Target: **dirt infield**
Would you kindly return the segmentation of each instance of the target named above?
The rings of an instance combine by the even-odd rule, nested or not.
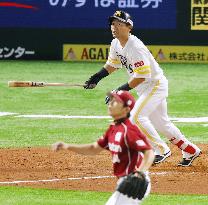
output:
[[[100,154],[96,156],[86,156],[75,154],[71,152],[63,151],[56,153],[52,152],[49,148],[26,148],[22,149],[0,149],[0,186],[11,185],[5,182],[19,181],[19,180],[23,182],[13,182],[12,185],[17,186],[23,186],[47,188],[53,189],[76,190],[109,191],[113,191],[116,183],[116,178],[90,179],[85,179],[63,180],[67,178],[94,176],[112,176],[112,170],[111,157],[108,152],[104,151]],[[172,146],[171,145],[172,155],[166,161],[158,165],[152,167],[150,171],[150,175],[152,182],[152,193],[169,194],[208,194],[208,144],[200,144],[198,145],[202,150],[202,155],[196,159],[191,167],[177,167],[177,163],[181,160],[181,151]],[[40,182],[36,181],[45,179],[57,179],[57,181]],[[30,182],[24,182],[27,180],[35,180]]]

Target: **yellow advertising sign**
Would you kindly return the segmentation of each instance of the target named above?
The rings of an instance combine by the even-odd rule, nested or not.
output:
[[[208,30],[208,0],[191,0],[191,30]]]
[[[85,45],[71,44],[67,44],[63,46],[63,60],[66,61],[95,61],[99,62],[102,61],[106,61],[108,57],[109,49],[109,45]]]
[[[172,45],[166,46],[162,46],[164,45],[158,46],[159,45],[155,46],[148,46],[149,49],[153,55],[157,62],[164,62],[171,63],[169,62],[184,63],[208,63],[208,46],[170,46]]]
[[[154,57],[159,63],[164,62],[171,63],[169,62],[184,63],[208,63],[208,46],[175,46],[167,45],[169,46],[161,45],[151,46],[147,46],[150,51],[153,55]],[[104,62],[107,60],[110,46],[108,45],[87,45],[69,44],[65,44],[63,47],[63,60],[66,61],[81,61],[100,62]]]

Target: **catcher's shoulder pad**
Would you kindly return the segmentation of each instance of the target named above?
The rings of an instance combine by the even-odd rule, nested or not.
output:
[[[118,185],[117,190],[118,191],[123,194],[126,195],[130,198],[137,199],[141,200],[144,196],[146,192],[148,185],[149,181],[146,178],[145,174],[142,172],[135,172],[126,176],[120,184]]]

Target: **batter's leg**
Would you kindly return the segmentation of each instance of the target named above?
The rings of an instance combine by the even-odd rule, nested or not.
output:
[[[164,98],[164,96],[157,92],[157,89],[159,85],[156,82],[156,84],[148,89],[145,93],[140,96],[131,112],[131,115],[130,120],[137,125],[150,141],[154,149],[155,153],[155,155],[159,155],[161,156],[167,153],[171,154],[170,153],[170,150],[166,143],[160,138],[160,136],[154,127],[149,119],[149,117],[153,111],[154,112],[157,108],[157,106],[161,103]]]
[[[195,156],[196,155],[198,156],[200,153],[200,149],[194,144],[189,141],[181,132],[170,120],[167,113],[167,103],[165,98],[158,106],[156,110],[150,115],[150,119],[154,126],[158,131],[159,132],[170,140],[171,143],[175,145],[182,150],[183,158],[185,159],[189,159]]]

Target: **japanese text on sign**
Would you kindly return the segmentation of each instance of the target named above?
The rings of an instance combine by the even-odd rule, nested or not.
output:
[[[198,63],[208,63],[208,46],[175,46],[158,45],[156,46],[154,45],[147,46],[151,52],[156,60],[161,63],[162,62],[168,62]],[[109,49],[110,45],[94,45],[86,44],[88,45],[74,44],[67,44],[63,45],[63,60],[66,61],[87,61],[104,62],[106,61],[108,57]]]
[[[143,29],[176,29],[176,0],[167,1],[163,0],[47,0],[43,1],[31,0],[10,0],[9,2],[1,3],[0,1],[0,11],[1,15],[0,22],[0,27],[5,28],[71,28],[85,28],[96,29],[100,28],[104,29],[108,28],[108,17],[112,15],[117,10],[124,10],[130,14],[135,21],[134,24],[134,28]]]
[[[139,8],[137,7],[145,8],[150,7],[154,9],[154,8],[158,8],[162,2],[162,0],[117,0],[119,1],[113,0],[94,0],[94,7],[100,7],[107,8],[105,7],[115,6],[115,5],[119,8]],[[85,6],[88,3],[87,0],[76,0],[75,4],[72,5],[72,1],[70,0],[49,0],[49,4],[52,6],[59,6],[64,7],[68,6],[81,7]]]
[[[185,52],[181,53],[171,52],[169,56],[169,59],[172,61],[176,60],[177,61],[193,61],[200,62],[207,61],[207,58],[205,53],[201,52],[202,53],[192,52],[187,52],[187,53]]]
[[[6,47],[0,48],[0,60],[1,58],[6,59],[13,58],[17,59],[20,58],[25,55],[34,55],[35,53],[35,51],[29,51],[24,48],[19,46],[20,47],[14,48],[10,48]]]
[[[208,0],[192,0],[191,11],[191,30],[208,30]]]

